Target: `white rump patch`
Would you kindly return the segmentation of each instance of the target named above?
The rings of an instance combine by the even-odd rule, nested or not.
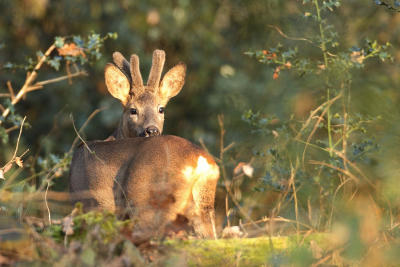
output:
[[[207,179],[212,178],[217,179],[219,176],[219,171],[218,167],[214,164],[210,164],[206,161],[208,160],[202,156],[199,156],[196,167],[188,166],[185,167],[182,172],[184,176],[188,181],[192,179],[196,179],[200,178]]]

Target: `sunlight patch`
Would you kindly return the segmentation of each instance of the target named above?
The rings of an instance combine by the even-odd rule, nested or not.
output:
[[[183,170],[184,177],[188,180],[195,178],[202,177],[213,177],[218,178],[219,174],[219,172],[218,167],[214,164],[210,164],[206,161],[208,160],[202,156],[199,156],[196,167],[194,168],[191,166],[186,166]]]

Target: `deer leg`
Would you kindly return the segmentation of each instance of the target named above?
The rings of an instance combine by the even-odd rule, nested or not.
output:
[[[216,238],[215,225],[214,202],[217,180],[217,178],[211,177],[200,177],[195,183],[192,189],[192,193],[194,204],[194,218],[192,218],[193,226],[196,233],[205,238]]]
[[[95,194],[92,194],[93,198],[97,203],[98,209],[101,210],[106,210],[111,212],[115,212],[116,210],[116,208],[113,194],[112,190],[96,190]]]

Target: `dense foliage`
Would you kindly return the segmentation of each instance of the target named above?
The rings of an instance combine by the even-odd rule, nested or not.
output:
[[[396,122],[399,115],[400,1],[279,0],[219,1],[142,1],[18,0],[0,2],[3,14],[0,18],[0,142],[0,241],[12,239],[6,230],[29,228],[27,235],[38,244],[23,260],[57,261],[61,258],[65,264],[80,262],[90,265],[95,264],[94,255],[104,255],[97,263],[110,263],[113,255],[142,263],[152,257],[142,257],[129,240],[129,228],[132,222],[118,220],[110,214],[83,214],[79,211],[72,215],[65,196],[71,152],[79,134],[87,140],[104,139],[116,128],[121,111],[120,104],[108,94],[104,84],[103,69],[115,50],[127,55],[135,53],[140,56],[142,73],[146,78],[151,62],[151,53],[156,47],[166,50],[166,69],[183,60],[188,66],[186,83],[181,93],[166,108],[165,133],[182,136],[207,148],[216,158],[221,168],[216,208],[219,231],[227,226],[240,225],[240,236],[257,237],[283,235],[296,235],[299,248],[288,252],[274,251],[264,261],[272,265],[326,263],[339,265],[392,264],[400,261],[395,252],[399,245],[399,170],[400,124]],[[320,232],[332,232],[332,247],[303,246],[303,237]],[[17,261],[22,254],[0,245],[0,261]],[[57,245],[52,256],[41,255],[52,241]],[[33,218],[41,218],[42,223],[32,222]],[[66,250],[71,257],[62,258]]]

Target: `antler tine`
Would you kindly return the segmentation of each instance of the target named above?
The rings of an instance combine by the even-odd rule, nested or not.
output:
[[[130,59],[131,71],[132,85],[138,87],[142,87],[143,85],[143,80],[140,72],[139,63],[139,58],[136,54],[132,54]]]
[[[129,63],[123,56],[120,52],[114,52],[113,55],[113,60],[114,64],[116,64],[119,69],[125,74],[125,75],[131,83],[130,71],[130,67]]]
[[[152,67],[151,68],[147,84],[150,87],[158,87],[160,80],[165,60],[165,52],[162,50],[155,50],[153,53]]]

